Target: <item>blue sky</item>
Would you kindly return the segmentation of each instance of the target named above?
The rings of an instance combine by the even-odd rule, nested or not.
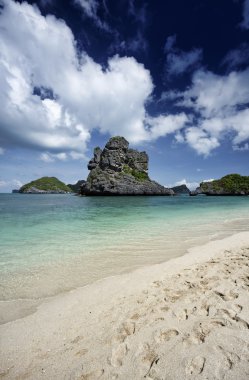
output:
[[[119,135],[126,137],[132,147],[148,152],[150,159],[149,172],[151,177],[164,185],[173,185],[183,183],[195,188],[200,181],[220,177],[233,171],[248,176],[249,148],[249,0],[177,0],[173,1],[155,0],[51,0],[29,1],[0,0],[0,192],[7,192],[43,175],[55,176],[68,184],[87,177],[87,163],[95,146],[103,147],[110,136]]]

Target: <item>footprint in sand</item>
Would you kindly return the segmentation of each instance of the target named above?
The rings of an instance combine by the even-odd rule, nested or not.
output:
[[[118,334],[114,336],[113,340],[114,344],[116,342],[124,342],[127,337],[134,334],[135,333],[136,325],[135,323],[131,321],[126,321],[128,322],[124,322],[118,330]]]
[[[231,291],[230,292],[226,294],[220,291],[214,291],[214,293],[225,301],[228,301],[238,298],[238,294]]]
[[[240,361],[240,357],[236,354],[232,352],[230,352],[224,349],[223,347],[219,346],[215,349],[222,355],[222,360],[219,361],[219,365],[217,369],[216,370],[216,376],[219,378],[224,378],[224,377],[227,372],[228,371],[232,370],[234,366],[236,366]]]
[[[124,357],[126,356],[128,349],[126,344],[124,343],[121,344],[117,346],[118,347],[113,348],[110,360],[110,364],[114,367],[118,367],[122,366]]]
[[[158,363],[159,359],[159,357],[152,347],[147,343],[144,343],[139,346],[135,356],[136,362],[140,372],[142,378],[150,379],[150,373],[153,367]]]
[[[185,368],[185,372],[187,376],[197,375],[203,372],[203,371],[205,364],[205,358],[200,356],[195,356],[197,357],[187,359],[186,361]]]
[[[155,341],[158,343],[160,343],[165,342],[170,340],[174,337],[178,336],[179,334],[179,332],[178,331],[174,329],[169,329],[171,330],[167,330],[163,331],[161,330],[157,332],[156,333],[154,337]]]
[[[193,332],[189,334],[183,338],[183,344],[186,346],[190,346],[194,344],[203,344],[205,341],[207,337],[214,329],[226,326],[228,322],[221,319],[220,320],[216,320],[198,323],[198,325],[194,327]]]

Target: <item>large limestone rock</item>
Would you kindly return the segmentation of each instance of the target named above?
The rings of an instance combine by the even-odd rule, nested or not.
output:
[[[148,175],[148,156],[146,152],[138,152],[137,150],[129,149],[129,143],[124,137],[112,137],[107,143],[103,151],[98,147],[94,149],[94,157],[89,161],[88,168],[90,171],[86,182],[81,188],[81,194],[84,195],[174,195],[173,191],[162,186],[156,182],[151,180]]]

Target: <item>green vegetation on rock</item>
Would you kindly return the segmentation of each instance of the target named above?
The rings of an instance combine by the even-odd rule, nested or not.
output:
[[[71,189],[65,184],[59,180],[55,177],[43,177],[36,180],[30,182],[22,186],[20,190],[21,193],[29,192],[30,189],[34,188],[42,191],[49,192],[72,192],[72,189]]]
[[[203,193],[212,191],[217,192],[222,192],[232,194],[243,193],[248,194],[249,192],[249,176],[242,176],[238,174],[230,174],[225,176],[218,180],[215,180],[211,182],[205,182],[200,184],[200,186]]]
[[[128,165],[124,165],[123,168],[123,172],[126,174],[132,175],[135,179],[139,181],[143,181],[148,180],[148,174],[142,171],[139,171],[133,168],[132,168]]]

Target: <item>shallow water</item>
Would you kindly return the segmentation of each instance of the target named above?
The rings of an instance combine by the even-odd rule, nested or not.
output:
[[[37,299],[57,294],[70,289],[87,284],[104,277],[121,273],[146,265],[161,262],[184,254],[188,248],[240,231],[249,230],[249,197],[192,197],[186,196],[166,197],[80,197],[69,195],[44,195],[0,194],[0,265],[1,287],[0,300]]]

